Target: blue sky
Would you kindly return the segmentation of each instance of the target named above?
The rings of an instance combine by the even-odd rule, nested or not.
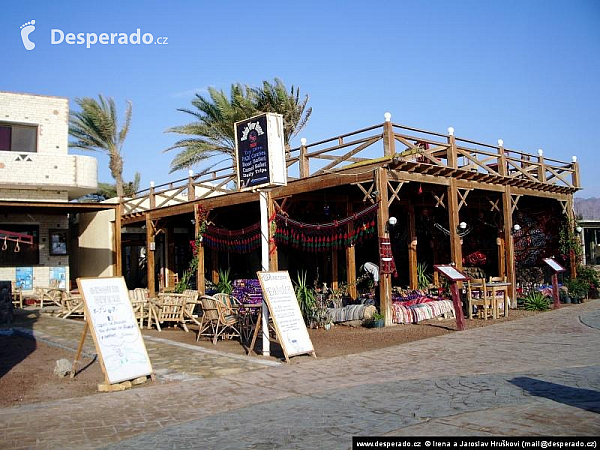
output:
[[[113,97],[122,112],[128,99],[133,103],[133,122],[124,149],[126,180],[131,180],[137,170],[142,174],[142,188],[187,176],[186,171],[169,174],[169,165],[176,152],[163,153],[179,136],[163,132],[169,127],[189,122],[188,116],[176,110],[188,106],[195,92],[205,93],[208,86],[227,90],[234,81],[252,85],[278,77],[309,95],[313,113],[309,124],[291,145],[299,145],[300,136],[314,142],[382,122],[384,112],[391,112],[393,122],[442,133],[451,125],[458,136],[492,144],[502,137],[506,147],[535,154],[540,147],[547,157],[567,161],[577,154],[584,188],[577,197],[600,196],[600,180],[597,167],[600,121],[600,0],[490,1],[280,1],[106,1],[98,2],[5,0],[0,17],[0,40],[3,50],[0,65],[0,90],[69,97],[72,108],[76,97],[104,95]],[[155,37],[168,37],[167,45],[51,45],[51,29],[59,29],[65,33],[133,33],[138,29]],[[21,42],[20,25],[35,19],[37,28],[29,35],[36,48],[28,52]],[[111,182],[107,158],[93,152],[99,159],[99,181]]]

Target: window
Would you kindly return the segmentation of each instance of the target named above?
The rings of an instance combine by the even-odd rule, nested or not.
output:
[[[50,255],[67,255],[67,230],[50,230],[49,237],[50,235]]]
[[[0,123],[0,151],[33,152],[37,152],[37,127],[33,126],[6,124]]]
[[[0,267],[11,267],[30,266],[39,264],[39,225],[13,224],[4,224],[0,223]],[[32,236],[33,244],[26,243],[20,241],[19,235]]]

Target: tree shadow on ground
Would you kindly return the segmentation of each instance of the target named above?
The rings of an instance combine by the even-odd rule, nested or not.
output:
[[[591,412],[600,413],[600,392],[594,390],[574,387],[558,384],[528,377],[518,377],[510,380],[511,383],[521,388],[534,396],[546,398],[561,403],[579,408]]]
[[[12,323],[0,325],[0,378],[6,374],[13,368],[29,356],[37,347],[35,339],[27,332],[33,329],[33,325],[39,316],[38,312],[23,313],[25,311],[15,309]],[[19,330],[25,330],[23,333]]]

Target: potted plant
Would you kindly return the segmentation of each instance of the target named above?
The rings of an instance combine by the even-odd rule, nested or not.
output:
[[[366,321],[365,325],[370,328],[380,328],[384,327],[385,323],[385,318],[384,314],[379,312],[375,312],[371,317],[371,318]]]

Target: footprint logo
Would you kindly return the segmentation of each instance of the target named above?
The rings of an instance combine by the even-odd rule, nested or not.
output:
[[[31,20],[31,21],[26,23],[21,26],[21,35],[24,47],[28,50],[31,50],[35,48],[35,43],[29,40],[29,36],[35,29],[35,20]]]

